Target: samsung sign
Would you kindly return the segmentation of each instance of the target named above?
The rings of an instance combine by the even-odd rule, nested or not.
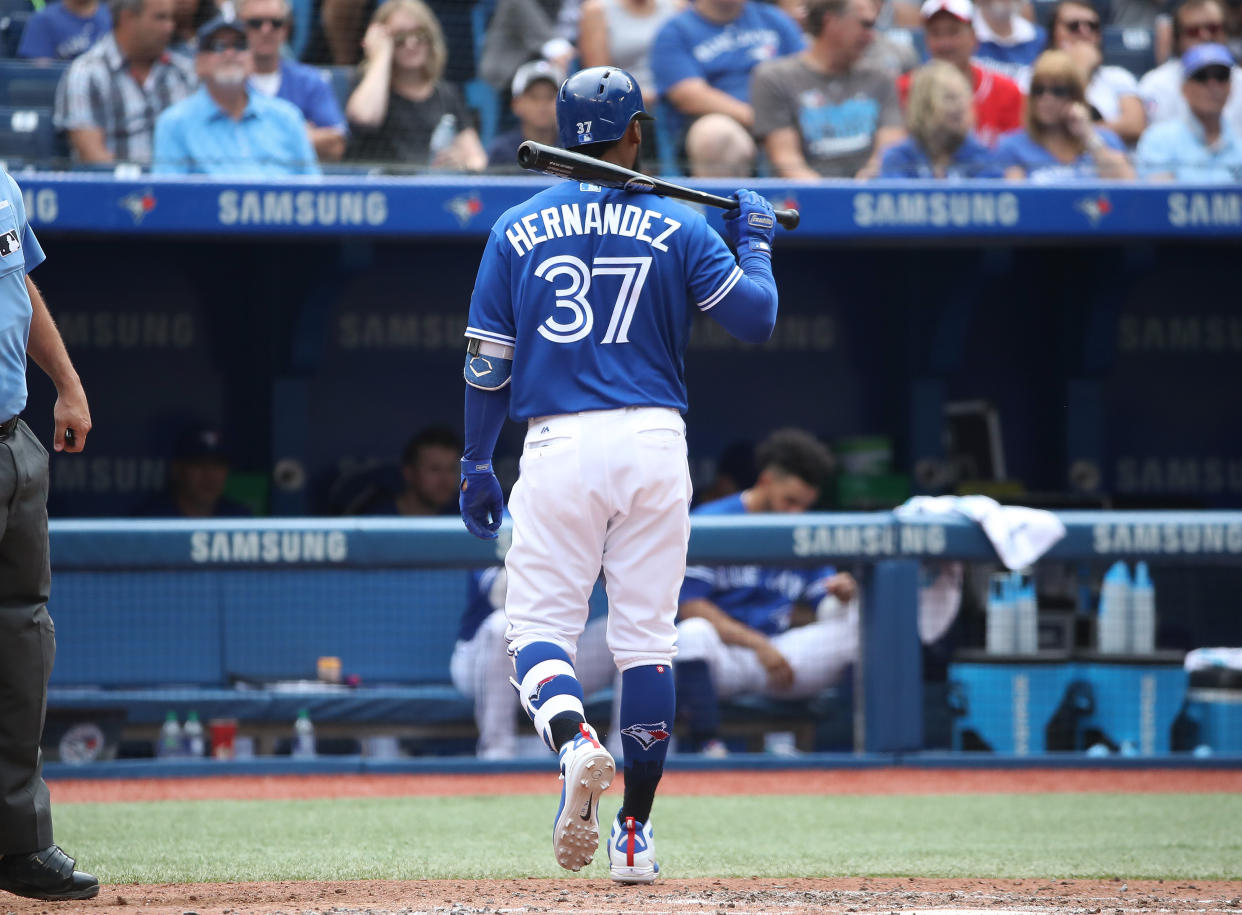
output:
[[[1242,554],[1242,523],[1194,523],[1152,524],[1130,523],[1101,523],[1092,527],[1092,549],[1097,554],[1200,554],[1206,555]]]
[[[270,530],[264,531],[194,531],[190,537],[190,560],[197,564],[293,564],[342,563],[348,558],[348,540],[344,531],[300,530]]]
[[[382,191],[292,190],[229,190],[220,193],[218,198],[217,217],[220,225],[305,226],[381,226],[387,222],[389,211],[387,195]]]
[[[853,219],[856,226],[864,228],[907,227],[952,227],[973,228],[1008,227],[1017,225],[1020,218],[1019,198],[1011,192],[903,191],[899,192],[859,192],[853,196]]]

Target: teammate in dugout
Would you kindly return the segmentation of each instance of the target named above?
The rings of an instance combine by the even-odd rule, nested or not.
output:
[[[817,568],[734,565],[688,568],[680,597],[676,675],[680,704],[691,745],[709,755],[720,755],[718,700],[742,694],[758,694],[787,699],[809,698],[836,682],[858,653],[857,584],[851,574],[829,566]],[[695,514],[710,515],[775,512],[804,513],[816,503],[834,462],[827,448],[806,431],[789,428],[774,432],[756,449],[757,480],[751,488],[696,507]]]
[[[514,536],[506,558],[508,639],[520,700],[546,745],[557,754],[563,785],[552,840],[558,864],[575,872],[591,861],[599,843],[598,802],[615,775],[615,761],[584,718],[582,689],[574,669],[576,646],[588,617],[588,596],[602,568],[608,593],[607,641],[622,682],[620,716],[626,778],[624,797],[608,841],[610,876],[621,883],[651,883],[659,874],[650,816],[675,712],[674,660],[677,597],[685,567],[691,492],[683,418],[687,405],[682,363],[696,307],[742,341],[763,342],[773,330],[779,299],[770,264],[775,218],[768,202],[748,189],[737,191],[738,207],[725,213],[725,226],[736,256],[699,213],[673,200],[567,181],[547,189],[502,215],[491,231],[476,279],[466,332],[465,451],[463,456],[460,507],[467,529],[483,539],[495,538],[505,504],[490,458],[506,413],[528,426],[518,479],[510,497]],[[637,167],[645,119],[641,90],[629,73],[599,66],[569,76],[557,93],[557,119],[561,146],[628,168]]]

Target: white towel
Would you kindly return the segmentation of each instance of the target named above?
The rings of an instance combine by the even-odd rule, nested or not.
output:
[[[1066,534],[1065,527],[1058,517],[1049,511],[1019,506],[1002,506],[989,496],[915,496],[893,510],[896,517],[903,519],[957,515],[964,516],[980,524],[1006,568],[1013,570],[1024,568],[1032,564]]]

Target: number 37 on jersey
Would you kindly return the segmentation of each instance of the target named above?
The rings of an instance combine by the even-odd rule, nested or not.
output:
[[[553,284],[555,310],[537,329],[541,336],[554,343],[572,343],[590,336],[595,326],[595,317],[590,298],[601,304],[611,299],[613,287],[616,291],[606,330],[600,340],[600,344],[629,343],[628,333],[651,266],[652,256],[596,257],[588,264],[576,256],[566,254],[547,258],[535,268],[534,275]],[[593,282],[597,289],[596,294],[591,297]]]

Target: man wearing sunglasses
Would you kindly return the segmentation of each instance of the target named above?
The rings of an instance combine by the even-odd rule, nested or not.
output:
[[[319,166],[307,132],[305,120],[296,107],[282,99],[269,97],[248,87],[251,62],[246,30],[240,21],[218,16],[199,29],[196,68],[201,84],[197,92],[163,112],[155,124],[153,171],[158,174],[203,174],[256,177],[319,174]]]
[[[1208,43],[1223,43],[1225,39],[1225,11],[1220,0],[1187,0],[1174,14],[1173,27],[1176,56],[1145,74],[1139,83],[1139,92],[1145,106],[1150,124],[1187,118],[1189,113],[1182,91],[1184,77],[1181,56],[1194,47]],[[1242,68],[1235,66],[1231,69],[1231,92],[1222,116],[1236,134],[1242,134]]]
[[[251,87],[261,93],[288,101],[301,111],[306,121],[311,142],[320,161],[339,161],[344,154],[348,132],[345,117],[329,83],[316,68],[285,57],[282,50],[290,38],[291,10],[288,0],[242,0],[239,7],[239,18],[246,28],[252,59]]]
[[[1231,93],[1231,73],[1235,62],[1227,48],[1220,44],[1210,43],[1194,46],[1180,59],[1184,75],[1182,90],[1189,114],[1184,118],[1164,121],[1149,128],[1139,141],[1136,155],[1139,175],[1155,180],[1172,180],[1201,183],[1237,183],[1242,181],[1242,137],[1222,116]]]

